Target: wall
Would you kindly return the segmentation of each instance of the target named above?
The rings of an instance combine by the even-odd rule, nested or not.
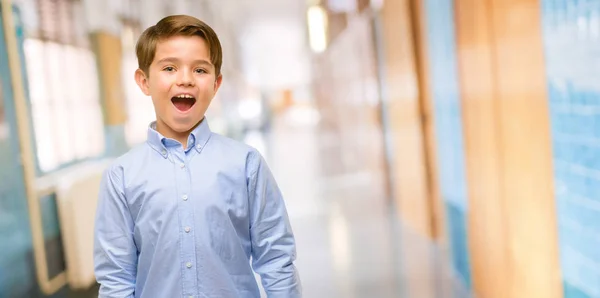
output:
[[[382,98],[386,108],[387,140],[391,158],[391,173],[394,204],[403,231],[401,240],[404,244],[399,254],[401,272],[410,272],[402,286],[403,290],[407,297],[438,297],[440,293],[438,274],[448,272],[445,263],[440,267],[432,257],[447,242],[444,224],[444,212],[438,185],[438,169],[436,159],[437,154],[435,132],[435,106],[430,83],[427,41],[423,1],[401,0],[384,1],[379,14],[381,30],[381,45],[380,54],[383,66],[381,72]]]
[[[317,96],[316,103],[321,114],[322,120],[319,125],[324,132],[322,137],[324,151],[323,156],[337,156],[323,164],[322,171],[327,175],[340,175],[346,173],[358,173],[368,177],[374,181],[383,181],[384,156],[383,139],[381,124],[379,117],[379,97],[374,47],[370,18],[366,16],[351,16],[348,25],[333,41],[329,46],[326,52],[315,56],[314,65],[315,74],[314,85]]]
[[[19,143],[17,133],[12,83],[8,67],[0,68],[0,108],[0,132],[0,186],[0,249],[0,297],[42,297],[37,284],[27,203],[23,181],[23,173],[20,160]],[[61,245],[56,210],[56,205],[52,197],[43,197],[41,201],[46,249],[49,257],[49,275],[53,276],[64,268],[64,261],[61,254]],[[17,31],[17,37],[21,45],[20,51],[22,59],[24,59],[22,44],[24,35],[21,11],[16,8],[14,18]],[[0,16],[0,65],[8,65],[8,60],[2,19]],[[68,291],[64,289],[51,297],[63,297]],[[22,75],[26,77],[25,68]]]
[[[437,162],[439,170],[439,180],[441,196],[445,204],[448,237],[454,270],[466,287],[470,287],[471,282],[466,227],[466,216],[468,208],[466,185],[465,158],[462,118],[455,44],[453,0],[427,0],[423,2],[425,6],[424,17],[427,29],[422,32],[426,35],[427,47],[428,71],[432,96],[434,104],[434,118],[437,143]]]
[[[600,297],[600,238],[600,227],[599,223],[600,211],[596,186],[600,179],[597,173],[600,169],[598,153],[600,133],[600,88],[598,83],[599,71],[600,29],[600,1],[554,1],[542,0],[541,4],[543,16],[542,20],[547,80],[551,121],[555,187],[558,212],[559,246],[565,297]]]
[[[468,190],[468,204],[471,211],[468,215],[468,232],[473,288],[481,295],[497,295],[497,297],[507,297],[505,292],[507,281],[508,267],[505,246],[504,213],[500,188],[500,144],[496,133],[498,121],[496,111],[492,54],[492,41],[489,16],[489,3],[480,1],[463,1],[455,0],[455,20],[459,77],[464,129]],[[494,278],[485,278],[485,273],[495,269]]]
[[[395,205],[404,225],[418,235],[428,238],[433,236],[434,226],[431,218],[433,207],[430,200],[426,150],[419,90],[419,80],[411,11],[408,0],[391,0],[384,2],[381,12],[381,20],[383,43],[383,58],[385,65],[382,77],[385,85],[383,99],[388,107],[389,127],[389,136],[393,154],[392,166]]]
[[[558,260],[556,220],[553,185],[549,115],[545,79],[539,2],[532,0],[494,0],[486,2],[473,0],[456,0],[457,49],[459,58],[460,86],[462,99],[468,185],[468,232],[474,292],[480,297],[561,297],[560,271]]]
[[[26,297],[31,294],[32,283],[35,278],[31,248],[31,234],[29,228],[28,212],[24,186],[22,169],[18,161],[19,151],[19,145],[15,123],[12,84],[8,67],[1,67],[0,72],[0,105],[4,107],[0,111],[0,126],[2,126],[2,132],[0,136],[0,175],[0,222],[0,252],[0,297]],[[8,59],[4,37],[4,31],[0,29],[0,65],[8,65]],[[0,28],[3,29],[3,25],[0,21]]]

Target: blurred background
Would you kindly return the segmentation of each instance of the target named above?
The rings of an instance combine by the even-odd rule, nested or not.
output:
[[[155,118],[151,101],[140,92],[132,77],[137,66],[134,48],[141,31],[170,14],[189,14],[204,20],[216,30],[224,47],[224,82],[207,114],[212,130],[256,147],[266,158],[284,194],[298,246],[298,266],[306,297],[515,298],[600,297],[600,124],[600,0],[75,0],[1,0],[0,45],[0,298],[43,297],[98,297],[92,261],[93,224],[100,176],[108,162],[145,140],[147,125]]]

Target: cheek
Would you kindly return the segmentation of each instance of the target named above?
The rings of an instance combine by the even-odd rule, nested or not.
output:
[[[209,94],[214,93],[216,86],[215,81],[213,80],[202,80],[197,83],[202,94]]]
[[[169,91],[171,87],[174,83],[174,79],[173,76],[169,76],[168,74],[162,74],[158,76],[156,81],[155,82],[155,90],[161,93],[164,93]]]

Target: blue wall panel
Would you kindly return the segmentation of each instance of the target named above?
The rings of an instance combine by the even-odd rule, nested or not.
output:
[[[0,240],[0,252],[0,297],[26,297],[31,294],[30,292],[35,274],[32,262],[31,245],[31,235],[29,227],[29,218],[24,189],[22,168],[19,162],[19,146],[14,115],[13,95],[8,64],[5,42],[1,21],[0,24],[0,76],[1,100],[4,108],[5,125],[9,126],[9,137],[0,140]]]
[[[547,74],[551,125],[556,199],[558,220],[560,258],[566,298],[591,297],[600,297],[600,194],[598,185],[600,185],[600,0],[542,0],[542,22]]]
[[[460,96],[458,80],[453,11],[453,0],[426,0],[426,15],[427,39],[430,67],[429,71],[433,97],[438,162],[441,193],[446,207],[447,226],[451,245],[452,260],[454,268],[466,286],[470,288],[471,280],[467,241],[466,224],[467,198],[464,148]]]
[[[8,56],[6,47],[2,17],[0,15],[0,108],[0,119],[4,118],[3,124],[9,126],[9,135],[4,137],[0,136],[0,298],[25,298],[48,297],[41,294],[37,281],[35,269],[28,209],[26,200],[22,166],[19,161],[20,157],[18,136],[16,124],[13,91],[10,73],[8,66]],[[50,277],[62,269],[64,265],[57,214],[56,205],[53,197],[41,198],[41,207]],[[23,42],[24,37],[19,11],[13,8],[17,37],[21,46],[21,65],[24,65]],[[65,287],[49,298],[59,298],[66,297],[70,291]],[[23,80],[26,85],[26,75],[23,67]]]

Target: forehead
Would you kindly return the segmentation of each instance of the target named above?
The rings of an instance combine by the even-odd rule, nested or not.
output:
[[[155,62],[168,57],[176,58],[180,60],[196,60],[201,59],[210,61],[210,51],[207,43],[201,36],[174,36],[162,40],[158,42],[156,47],[154,61]]]

